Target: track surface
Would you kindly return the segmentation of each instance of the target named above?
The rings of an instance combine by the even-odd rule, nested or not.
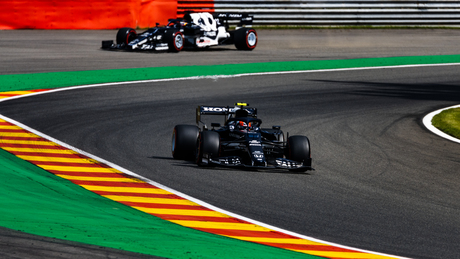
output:
[[[228,64],[277,61],[306,60],[327,60],[357,58],[402,56],[458,54],[458,43],[460,39],[460,30],[361,30],[334,30],[265,30],[259,31],[259,42],[255,51],[249,53],[244,51],[238,51],[232,46],[225,46],[209,49],[205,51],[185,51],[178,54],[153,53],[139,52],[135,53],[100,50],[101,40],[115,40],[116,31],[111,30],[101,31],[50,31],[32,30],[0,31],[0,47],[2,51],[0,58],[0,74],[8,74],[105,69],[166,66]]]
[[[421,124],[422,117],[431,110],[455,104],[460,100],[458,66],[444,67],[410,68],[318,73],[156,83],[76,90],[16,100],[0,104],[1,113],[47,134],[163,184],[222,208],[276,226],[329,241],[381,252],[419,258],[454,258],[459,254],[460,196],[458,175],[460,146],[431,134]],[[5,55],[1,63],[7,73],[58,71],[188,64],[210,64],[269,61],[439,54],[456,54],[456,45],[451,40],[459,38],[460,32],[423,30],[405,31],[279,31],[289,42],[290,47],[279,51],[280,38],[273,36],[273,32],[261,31],[259,48],[252,52],[240,52],[227,48],[206,52],[187,52],[175,54],[108,52],[98,50],[99,39],[105,39],[114,32],[1,31],[3,49],[6,43],[13,50],[8,53],[24,53],[28,45],[9,45],[11,35],[26,37],[28,33],[37,38],[37,46],[27,54]],[[306,134],[311,140],[315,171],[310,174],[292,174],[280,171],[270,172],[201,169],[190,163],[172,160],[170,153],[170,136],[175,123],[194,123],[194,108],[199,104],[231,104],[236,101],[246,101],[259,108],[259,114],[265,125],[279,125],[291,134]],[[60,44],[57,52],[45,44],[63,36],[60,42],[72,44],[72,51]],[[69,40],[73,34],[89,35],[78,43]],[[307,45],[316,38],[316,44]]]

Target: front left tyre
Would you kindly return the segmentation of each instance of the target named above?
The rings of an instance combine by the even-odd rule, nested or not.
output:
[[[119,29],[119,30],[116,37],[117,44],[123,44],[128,45],[129,43],[130,42],[137,38],[137,33],[134,29],[126,27]]]
[[[195,158],[195,154],[197,142],[199,134],[199,130],[197,126],[191,125],[176,125],[174,128],[172,138],[172,155],[174,159],[177,159],[193,161]]]

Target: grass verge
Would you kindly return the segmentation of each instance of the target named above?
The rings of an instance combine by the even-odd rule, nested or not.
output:
[[[433,126],[434,126],[445,133],[454,137],[460,139],[460,108],[455,108],[451,109],[445,110],[438,114],[433,117],[432,122]]]

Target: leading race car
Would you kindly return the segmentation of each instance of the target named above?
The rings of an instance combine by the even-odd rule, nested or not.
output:
[[[270,168],[279,168],[303,172],[309,170],[314,170],[311,166],[312,162],[309,139],[305,136],[287,136],[287,140],[285,141],[283,132],[278,125],[271,128],[261,128],[262,121],[257,116],[257,108],[249,107],[244,103],[237,103],[233,108],[221,106],[198,106],[196,113],[196,125],[176,125],[173,130],[172,143],[172,155],[175,159],[188,160],[193,160],[200,166],[223,166],[261,169]],[[218,123],[211,123],[211,130],[202,120],[202,115],[225,115],[225,122],[223,126]],[[201,123],[203,127],[199,128]]]
[[[167,26],[157,26],[139,34],[132,28],[121,28],[116,35],[116,44],[112,40],[102,41],[102,49],[146,50],[168,50],[174,52],[178,52],[185,48],[206,48],[212,46],[234,44],[238,50],[252,50],[256,47],[258,39],[255,29],[242,27],[248,25],[252,25],[253,17],[246,14],[217,13],[213,15],[212,14],[203,12],[204,13],[189,13],[185,14],[183,19],[170,19]],[[240,19],[239,23],[235,30],[229,30],[228,19]]]

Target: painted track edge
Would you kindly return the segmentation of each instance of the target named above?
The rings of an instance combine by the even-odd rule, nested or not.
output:
[[[460,105],[453,105],[455,106],[451,106],[447,107],[431,112],[424,117],[423,119],[423,123],[426,128],[433,133],[441,137],[454,142],[459,143],[460,143],[460,139],[458,139],[443,132],[432,125],[432,121],[433,117],[445,110],[451,109],[454,108],[459,108],[460,106]]]

